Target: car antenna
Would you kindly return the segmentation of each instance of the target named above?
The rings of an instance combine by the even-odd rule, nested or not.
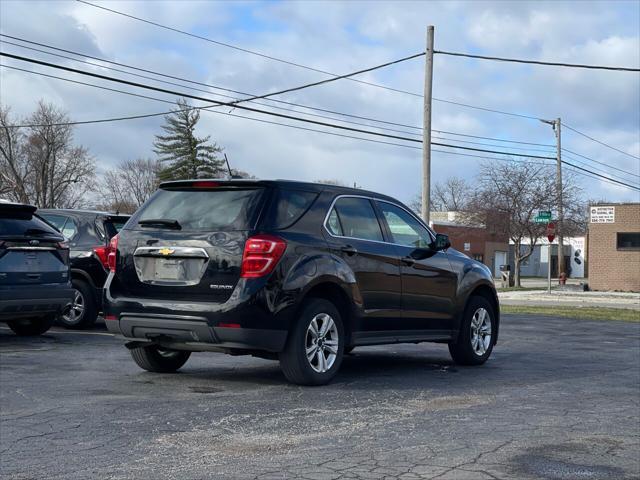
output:
[[[228,154],[224,153],[224,156],[228,170],[229,174],[229,179],[241,179],[244,178],[240,175],[234,175],[230,166],[227,155]]]
[[[233,179],[233,177],[232,170],[231,170],[227,155],[228,154],[224,153],[224,156],[228,170],[229,174],[229,178],[232,179]]]

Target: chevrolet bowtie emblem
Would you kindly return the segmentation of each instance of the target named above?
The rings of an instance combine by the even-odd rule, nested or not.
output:
[[[162,248],[158,250],[158,253],[164,256],[167,256],[172,254],[176,251],[174,249],[166,248]]]

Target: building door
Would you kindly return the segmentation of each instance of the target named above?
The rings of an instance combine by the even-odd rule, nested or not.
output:
[[[500,278],[501,276],[500,269],[500,265],[504,265],[507,264],[507,252],[501,251],[495,251],[494,256],[494,278]]]

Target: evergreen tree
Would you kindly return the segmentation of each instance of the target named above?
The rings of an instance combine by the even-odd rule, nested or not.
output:
[[[210,135],[203,138],[196,137],[194,131],[200,117],[200,111],[192,108],[185,99],[178,99],[178,109],[165,117],[166,124],[162,126],[165,135],[157,135],[154,144],[154,151],[158,156],[162,167],[159,173],[160,181],[196,178],[215,178],[223,176],[225,172],[224,161],[216,155],[223,150],[215,142],[209,143]]]

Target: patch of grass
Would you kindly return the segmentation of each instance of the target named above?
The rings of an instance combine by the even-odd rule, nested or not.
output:
[[[496,287],[498,292],[519,291],[546,291],[548,287],[506,287],[504,288],[500,287]],[[552,286],[552,291],[556,288]]]
[[[640,311],[631,309],[612,308],[604,307],[585,307],[563,306],[523,306],[501,305],[500,309],[501,313],[508,314],[525,314],[555,316],[591,320],[610,320],[640,323]]]

